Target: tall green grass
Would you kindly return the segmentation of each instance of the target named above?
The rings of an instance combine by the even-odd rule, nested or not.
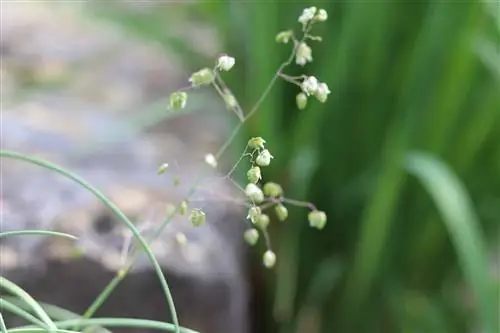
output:
[[[294,104],[297,87],[283,83],[276,86],[242,136],[261,135],[276,158],[270,175],[296,197],[314,201],[329,213],[328,227],[321,233],[308,229],[305,215],[293,214],[296,218],[273,229],[280,259],[275,276],[269,275],[266,306],[262,309],[267,315],[267,332],[469,332],[478,325],[488,333],[499,332],[499,304],[486,259],[487,243],[495,240],[491,235],[499,231],[499,205],[500,185],[500,5],[470,1],[395,1],[285,2],[279,1],[202,1],[198,4],[163,8],[163,15],[149,16],[101,15],[129,31],[163,42],[166,48],[182,51],[187,66],[194,70],[213,61],[197,55],[187,56],[192,50],[159,28],[161,22],[183,8],[185,17],[217,26],[226,46],[222,51],[237,57],[237,64],[228,81],[245,109],[251,106],[289,51],[286,46],[275,44],[274,37],[278,31],[298,27],[297,18],[303,8],[310,5],[322,6],[330,13],[329,21],[317,32],[326,41],[313,44],[314,62],[289,74],[311,74],[328,83],[332,92],[327,104],[311,103],[306,110],[298,111]],[[465,290],[472,294],[471,299],[464,299]]]

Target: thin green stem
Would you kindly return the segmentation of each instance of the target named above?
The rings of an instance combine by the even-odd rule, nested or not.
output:
[[[152,264],[160,281],[161,285],[169,306],[172,319],[173,322],[176,327],[176,333],[180,333],[179,328],[178,319],[173,299],[168,285],[163,274],[161,267],[146,242],[132,222],[122,213],[120,209],[98,190],[78,176],[56,165],[44,160],[10,151],[2,150],[0,152],[0,157],[5,157],[24,161],[44,168],[60,174],[74,181],[93,194],[106,206],[111,210],[114,214],[132,233],[144,249]]]

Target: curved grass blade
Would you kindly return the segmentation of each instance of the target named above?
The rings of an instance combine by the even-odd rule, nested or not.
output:
[[[57,232],[53,231],[35,230],[20,230],[16,231],[12,231],[2,232],[0,234],[0,238],[5,237],[18,236],[31,235],[52,236],[69,238],[75,240],[79,239],[78,238],[72,235],[65,233]]]
[[[478,315],[486,331],[492,333],[499,331],[498,322],[498,313],[495,309],[495,299],[491,281],[488,277],[486,246],[483,235],[481,233],[479,220],[474,211],[466,190],[453,172],[441,161],[429,154],[418,152],[413,152],[408,155],[405,162],[406,171],[419,179],[422,184],[434,201],[446,227],[456,251],[461,268],[465,278],[472,288],[478,305]]]
[[[152,329],[170,332],[175,332],[176,327],[172,324],[158,321],[142,319],[126,318],[92,318],[88,319],[78,319],[63,321],[56,322],[57,327],[63,329],[71,327],[75,325],[82,327],[100,326],[101,327],[120,327]],[[180,328],[180,333],[198,333],[197,331],[191,330],[187,328]],[[22,328],[28,328],[27,326]]]
[[[25,155],[12,151],[0,150],[0,157],[3,157],[15,159],[27,162],[57,173],[65,177],[74,181],[97,197],[104,205],[108,207],[121,222],[129,229],[145,251],[154,268],[158,278],[159,279],[169,307],[172,320],[176,328],[175,332],[180,333],[177,314],[175,308],[174,302],[168,285],[159,264],[147,243],[133,223],[126,217],[122,211],[103,194],[98,190],[81,178],[73,173],[45,160]]]
[[[16,315],[35,325],[44,327],[45,323],[39,320],[39,319],[32,315],[21,307],[17,305],[6,300],[2,297],[1,299],[0,297],[0,310],[4,309],[10,312],[11,313]]]
[[[16,295],[32,308],[33,310],[38,316],[47,328],[53,329],[57,328],[54,323],[48,315],[43,309],[38,302],[34,299],[24,290],[18,286],[14,283],[4,277],[0,277],[0,287],[4,289],[10,293]]]

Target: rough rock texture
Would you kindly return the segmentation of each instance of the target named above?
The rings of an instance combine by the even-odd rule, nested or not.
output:
[[[181,325],[204,333],[221,332],[247,332],[247,292],[243,264],[246,249],[242,242],[243,214],[238,207],[226,200],[237,195],[229,185],[203,163],[204,154],[216,150],[226,134],[222,112],[205,112],[176,117],[157,125],[155,129],[137,131],[137,124],[129,120],[148,113],[160,100],[160,109],[167,93],[186,83],[186,76],[173,61],[153,46],[142,44],[110,28],[84,19],[73,10],[49,4],[9,4],[3,4],[1,51],[3,60],[2,73],[2,148],[42,157],[74,172],[106,194],[133,221],[146,237],[165,219],[169,205],[179,203],[201,172],[208,172],[210,178],[195,193],[191,207],[203,208],[207,215],[207,225],[193,229],[185,216],[175,216],[152,247],[166,274],[174,295]],[[42,229],[66,232],[79,237],[77,242],[61,238],[30,236],[2,239],[0,243],[0,267],[2,275],[15,281],[39,300],[82,313],[122,266],[127,257],[125,249],[132,247],[131,236],[102,203],[75,183],[57,174],[20,161],[2,159],[1,230]],[[99,316],[147,318],[169,321],[168,309],[149,261],[145,256],[138,259],[133,271],[99,311]],[[172,169],[161,177],[156,174],[158,166],[167,161]],[[180,246],[175,237],[180,231],[186,235],[187,243]],[[203,103],[204,108],[215,109],[217,105]],[[174,177],[178,177],[181,185],[175,186]],[[10,317],[8,322],[13,325],[18,322]]]

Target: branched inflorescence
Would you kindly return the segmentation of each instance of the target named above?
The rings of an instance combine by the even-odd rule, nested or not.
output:
[[[295,60],[295,64],[303,67],[308,63],[313,61],[312,50],[308,42],[313,41],[320,42],[323,38],[309,34],[315,23],[327,20],[328,16],[326,10],[313,7],[305,8],[297,20],[302,26],[302,37],[297,39],[293,30],[282,31],[276,35],[276,42],[287,44],[291,41],[294,45],[290,58],[282,64],[267,89],[255,107],[246,116],[241,108],[237,100],[225,83],[220,73],[229,71],[235,66],[235,59],[227,54],[220,55],[213,68],[203,68],[193,73],[189,78],[190,86],[171,94],[169,108],[175,110],[185,108],[188,97],[187,90],[211,85],[223,100],[229,110],[233,111],[242,125],[254,113],[277,78],[281,78],[299,87],[300,91],[296,96],[296,102],[298,109],[302,110],[306,108],[309,97],[315,97],[320,103],[325,103],[330,92],[326,83],[320,81],[314,76],[305,75],[289,76],[282,71]],[[266,210],[273,209],[278,220],[285,221],[289,216],[287,205],[304,207],[310,210],[308,216],[309,225],[314,228],[321,229],[325,227],[327,219],[325,212],[319,210],[311,203],[286,198],[282,187],[277,183],[269,181],[262,184],[262,169],[270,165],[274,157],[265,146],[266,141],[260,137],[251,137],[240,158],[225,177],[243,193],[246,199],[241,203],[248,208],[247,217],[251,225],[244,233],[243,237],[248,244],[256,245],[262,233],[266,244],[266,250],[263,255],[263,265],[270,268],[276,264],[276,254],[273,252],[267,228],[271,220]],[[238,164],[244,159],[248,159],[250,166],[246,173],[247,182],[246,186],[241,186],[231,178],[231,174],[235,171]],[[203,225],[206,219],[206,215],[201,208],[191,208],[188,217],[195,227]],[[203,159],[211,168],[217,168],[219,155],[207,154]],[[189,198],[186,198],[179,206],[178,211],[181,215],[187,214]],[[159,174],[166,172],[169,164],[165,163],[158,170]],[[188,241],[184,235],[175,236],[181,244]],[[227,147],[234,137],[233,135],[223,147]]]

